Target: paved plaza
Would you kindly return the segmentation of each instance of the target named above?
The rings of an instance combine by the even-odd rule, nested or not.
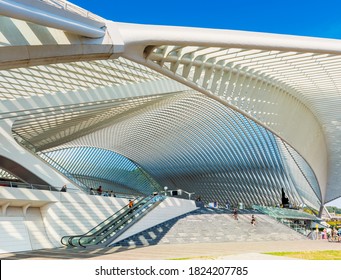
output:
[[[274,259],[290,259],[287,258],[271,256],[263,254],[267,252],[296,251],[341,250],[341,243],[334,243],[323,240],[314,241],[312,240],[299,240],[295,241],[278,241],[256,242],[243,242],[207,243],[177,244],[167,244],[133,248],[123,247],[104,248],[94,249],[69,249],[61,248],[3,254],[0,255],[0,259],[27,259],[31,260],[54,259],[78,259],[101,260],[158,260],[181,259],[248,259],[252,260],[257,259],[263,260]]]

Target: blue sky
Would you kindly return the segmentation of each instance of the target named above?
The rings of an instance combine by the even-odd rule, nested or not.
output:
[[[146,24],[196,27],[226,29],[250,31],[319,37],[341,39],[341,0],[327,1],[317,1],[313,0],[309,1],[292,0],[280,1],[231,0],[189,1],[159,1],[151,0],[147,1],[135,0],[128,1],[102,0],[97,1],[89,0],[71,0],[71,2],[102,17],[113,21]],[[331,204],[341,208],[341,198]]]
[[[313,0],[309,1],[292,0],[280,1],[231,0],[189,1],[159,1],[151,0],[147,1],[135,0],[128,1],[102,0],[97,1],[91,0],[71,0],[71,2],[105,18],[115,21],[148,24],[200,27],[254,31],[297,35],[334,38],[341,38],[341,18],[340,14],[341,6],[341,1],[337,0],[329,1],[317,1]]]

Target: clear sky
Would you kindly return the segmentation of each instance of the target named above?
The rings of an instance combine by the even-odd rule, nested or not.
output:
[[[203,1],[195,0],[170,1],[150,0],[146,1],[136,0],[100,0],[96,1],[92,0],[71,0],[71,2],[104,18],[113,21],[146,24],[196,27],[226,29],[274,33],[341,39],[341,0],[312,0],[308,1],[294,0],[279,1],[245,0],[209,0]],[[329,204],[341,208],[341,198]]]
[[[146,1],[136,0],[100,0],[96,1],[92,0],[69,0],[73,3],[103,17],[114,21],[146,24],[167,25],[214,28],[264,32],[332,38],[341,38],[341,0],[309,0],[291,0],[279,1],[269,0],[265,1],[259,0],[205,0],[160,1],[150,0]]]

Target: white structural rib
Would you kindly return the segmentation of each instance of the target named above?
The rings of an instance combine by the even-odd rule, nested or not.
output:
[[[66,31],[75,34],[91,38],[99,38],[104,36],[105,32],[105,24],[103,23],[82,15],[71,12],[68,10],[62,9],[63,7],[58,8],[54,6],[46,4],[40,1],[18,0],[14,1],[4,0],[0,0],[0,9],[2,15],[35,23],[44,26],[52,27]]]

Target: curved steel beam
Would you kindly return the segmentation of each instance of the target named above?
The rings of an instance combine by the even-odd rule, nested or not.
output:
[[[64,10],[53,7],[44,3],[36,1],[36,3],[33,1],[19,0],[15,1],[5,0],[0,0],[0,14],[6,16],[35,23],[43,26],[47,26],[63,30],[75,34],[91,38],[99,38],[105,36],[105,24]]]

